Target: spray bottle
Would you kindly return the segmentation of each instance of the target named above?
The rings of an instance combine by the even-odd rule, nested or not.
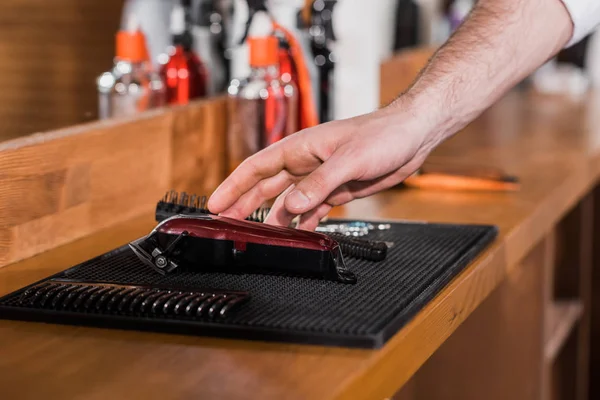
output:
[[[309,73],[313,96],[312,101],[316,108],[319,109],[319,96],[317,95],[319,91],[319,72],[314,62],[314,58],[312,53],[310,36],[301,16],[301,13],[304,6],[304,0],[266,0],[266,5],[273,19],[295,37],[297,41]]]
[[[131,115],[149,109],[165,105],[165,89],[162,79],[154,70],[150,60],[145,38],[134,16],[130,16],[126,29],[119,31],[116,36],[116,54],[112,70],[104,73],[97,78],[97,87],[99,98],[99,119]]]
[[[278,53],[280,74],[280,78],[284,86],[284,93],[288,101],[288,115],[285,135],[288,136],[298,131],[302,123],[300,104],[300,94],[298,89],[299,83],[297,69],[292,57],[290,45],[284,37],[278,36],[279,44],[279,49]]]
[[[292,67],[284,72],[292,74],[291,78],[287,82],[293,82],[297,89],[298,96],[298,105],[297,109],[298,117],[298,128],[303,129],[311,127],[318,124],[318,115],[314,100],[313,90],[312,89],[313,83],[310,74],[309,63],[306,62],[306,57],[302,50],[300,42],[295,34],[279,23],[275,20],[266,5],[266,0],[246,0],[248,7],[248,17],[245,30],[240,40],[240,44],[245,43],[250,28],[254,23],[254,16],[258,13],[266,15],[271,19],[271,28],[275,34],[280,37],[280,42],[282,47],[279,52],[280,56],[280,66],[286,67],[291,64]],[[238,84],[241,79],[233,79],[232,84]],[[291,91],[291,85],[285,87]]]
[[[260,150],[282,139],[285,135],[288,115],[287,100],[284,91],[284,84],[280,81],[279,60],[279,39],[273,34],[272,21],[265,11],[257,11],[254,16],[248,35],[249,63],[251,70],[250,76],[244,81],[239,81],[229,86],[229,117],[228,146],[229,172],[233,171],[243,160]]]
[[[126,30],[129,24],[129,19],[131,15],[135,15],[140,29],[144,32],[146,39],[146,45],[148,49],[149,59],[154,68],[159,69],[159,58],[169,44],[169,16],[173,4],[173,0],[125,0],[122,13],[121,22],[121,29]]]
[[[193,39],[186,22],[186,15],[184,7],[180,4],[176,4],[173,8],[171,14],[170,28],[173,40],[173,45],[168,49],[169,55],[168,60],[162,65],[160,73],[166,86],[167,100],[168,104],[187,104],[190,100],[202,97],[207,94],[207,89],[208,75],[205,67],[201,60],[192,50]]]

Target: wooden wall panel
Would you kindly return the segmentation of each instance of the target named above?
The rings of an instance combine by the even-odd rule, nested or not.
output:
[[[196,102],[190,105],[154,111],[133,119],[102,121],[30,137],[26,137],[0,144],[0,266],[28,257],[81,237],[124,220],[150,212],[166,191],[172,188],[209,195],[223,179],[224,165],[226,109],[224,97]]]
[[[204,107],[185,107],[175,110],[176,116],[173,120],[173,143],[171,154],[173,161],[173,188],[177,190],[184,190],[207,194],[218,186],[226,173],[226,146],[227,114],[226,97],[220,96],[210,102],[210,106]]]
[[[524,400],[539,399],[541,395],[540,389],[543,354],[543,316],[544,246],[540,243],[491,295],[472,314],[423,366],[415,376],[417,388],[417,399],[439,400],[496,400]]]
[[[114,54],[114,36],[120,23],[123,0],[1,0],[0,5],[0,89],[0,141],[36,132],[60,128],[95,119],[97,115],[97,106],[95,80],[99,73],[111,67]]]

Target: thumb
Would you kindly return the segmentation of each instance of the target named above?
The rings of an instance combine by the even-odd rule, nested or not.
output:
[[[311,210],[323,203],[332,192],[352,179],[354,169],[351,163],[344,162],[338,157],[332,156],[306,177],[297,184],[294,190],[289,193],[285,198],[285,208],[291,213],[297,215],[302,214]]]

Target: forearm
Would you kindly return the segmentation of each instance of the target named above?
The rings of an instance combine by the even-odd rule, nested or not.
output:
[[[560,0],[480,0],[471,15],[444,46],[438,51],[410,89],[391,106],[407,107],[414,113],[419,116],[432,132],[434,142],[440,142],[464,127],[506,92],[563,48],[570,38],[573,29],[570,17]]]

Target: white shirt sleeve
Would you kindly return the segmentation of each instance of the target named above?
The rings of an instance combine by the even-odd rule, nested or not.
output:
[[[582,40],[586,36],[594,31],[600,24],[600,0],[562,0],[570,15],[574,25],[574,30],[573,35],[566,47],[573,45]]]

